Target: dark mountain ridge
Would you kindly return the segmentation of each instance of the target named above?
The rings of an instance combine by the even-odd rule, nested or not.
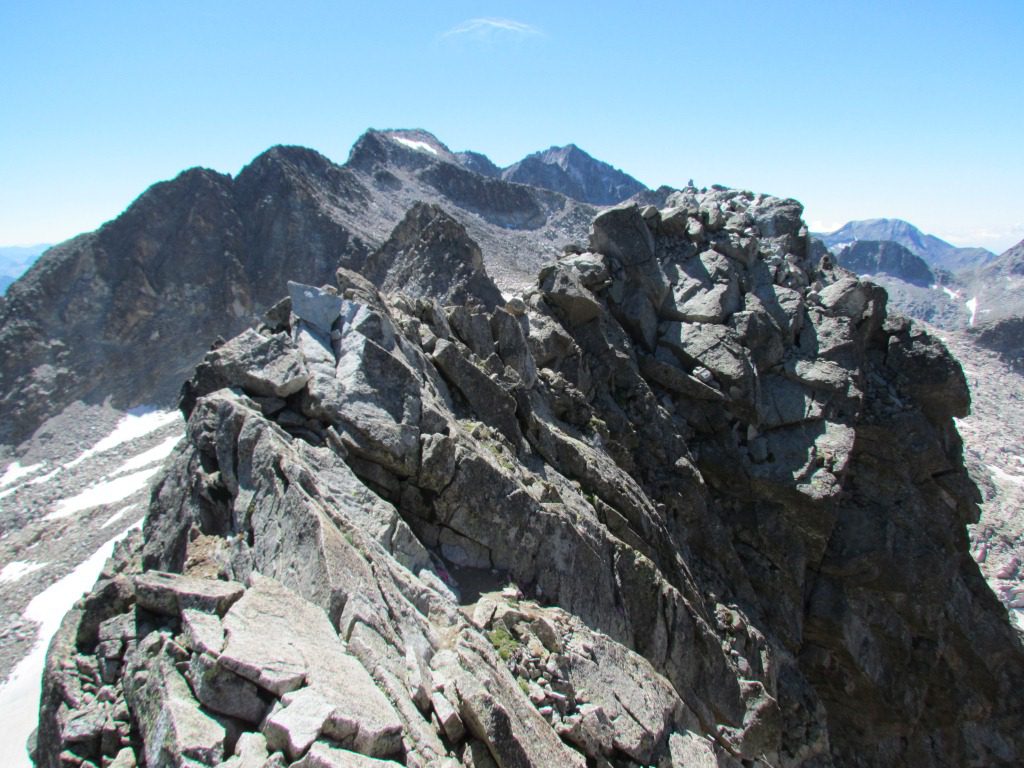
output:
[[[493,275],[503,287],[523,285],[544,261],[555,256],[564,244],[582,239],[595,209],[557,193],[470,172],[439,140],[422,131],[383,132],[370,130],[356,142],[345,165],[337,165],[316,151],[299,147],[274,147],[257,157],[235,177],[204,169],[191,169],[144,192],[122,215],[95,231],[52,248],[0,301],[0,442],[18,443],[44,419],[74,401],[101,402],[109,397],[119,407],[169,402],[183,377],[217,336],[229,336],[254,323],[276,298],[277,287],[290,279],[316,285],[328,282],[339,265],[358,270],[418,199],[442,204],[456,216],[480,245]]]
[[[937,282],[936,276],[925,261],[897,242],[887,241],[857,240],[845,246],[833,246],[833,251],[840,265],[860,275],[872,275],[883,273],[918,286],[929,287]]]

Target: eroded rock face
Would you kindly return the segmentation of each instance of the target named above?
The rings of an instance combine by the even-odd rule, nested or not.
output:
[[[475,766],[867,766],[1014,765],[1020,763],[1024,649],[968,553],[964,524],[977,519],[976,492],[965,471],[952,418],[968,408],[962,372],[942,346],[902,318],[886,316],[884,292],[838,268],[810,262],[799,203],[730,190],[670,193],[661,209],[626,207],[599,216],[589,247],[544,269],[533,292],[502,306],[444,306],[429,292],[384,294],[359,274],[339,269],[337,283],[275,307],[263,325],[210,352],[184,390],[188,434],[156,485],[142,540],[124,549],[93,595],[64,621],[48,661],[38,752],[41,764],[110,759],[126,750],[149,765],[205,764]],[[107,740],[93,734],[92,669],[124,726]],[[139,675],[145,663],[167,665],[167,676]]]

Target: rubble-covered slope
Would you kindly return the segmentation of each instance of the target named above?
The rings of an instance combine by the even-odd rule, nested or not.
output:
[[[613,208],[595,219],[588,249],[542,269],[535,290],[497,306],[485,298],[446,308],[421,290],[430,270],[406,270],[408,292],[383,294],[361,275],[339,269],[336,288],[293,285],[262,324],[211,350],[182,392],[188,433],[155,487],[143,534],[123,547],[93,591],[64,621],[48,656],[37,748],[39,765],[254,766],[692,766],[1006,766],[1020,764],[1024,649],[969,553],[965,524],[977,519],[977,491],[966,474],[952,417],[966,414],[970,400],[961,370],[942,345],[900,317],[886,317],[884,292],[838,268],[810,262],[799,203],[729,190],[669,195],[666,208]],[[408,216],[376,261],[398,265],[411,243],[440,270],[461,275],[475,252],[457,228],[420,209]]]

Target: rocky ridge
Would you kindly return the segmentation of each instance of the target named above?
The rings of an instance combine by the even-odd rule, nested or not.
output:
[[[667,194],[665,206],[612,208],[595,218],[588,246],[541,269],[535,287],[520,298],[495,301],[474,244],[440,210],[414,209],[371,263],[383,265],[377,283],[341,268],[334,286],[292,284],[261,325],[211,349],[182,392],[188,433],[156,483],[142,536],[127,540],[92,592],[67,616],[49,652],[36,755],[40,764],[296,766],[757,765],[771,766],[1012,765],[1020,763],[1024,648],[970,556],[964,524],[977,521],[977,491],[966,473],[953,417],[966,415],[970,398],[960,367],[940,343],[906,319],[886,314],[884,291],[811,254],[797,202],[721,189]],[[403,258],[422,244],[461,285],[467,303],[445,307],[433,296],[434,273]],[[402,292],[380,293],[392,265],[400,265]]]

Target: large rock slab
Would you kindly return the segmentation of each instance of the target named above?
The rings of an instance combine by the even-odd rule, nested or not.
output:
[[[287,397],[301,390],[310,376],[301,357],[288,336],[281,333],[265,336],[249,328],[243,333],[208,353],[205,362],[223,382],[231,381],[258,396]]]
[[[329,335],[335,322],[341,317],[343,299],[335,293],[328,292],[323,289],[295,282],[289,281],[287,285],[293,313],[313,326],[321,332]]]
[[[252,587],[224,618],[226,641],[219,664],[281,698],[285,707],[269,715],[263,730],[272,748],[283,748],[292,760],[298,757],[323,731],[338,742],[370,755],[389,756],[401,747],[401,720],[364,667],[346,649],[322,610],[272,579],[254,573]]]
[[[141,607],[160,614],[177,617],[181,612],[190,609],[221,615],[243,595],[244,587],[240,583],[207,579],[199,579],[166,572],[149,571],[134,577],[134,586],[136,599]]]

